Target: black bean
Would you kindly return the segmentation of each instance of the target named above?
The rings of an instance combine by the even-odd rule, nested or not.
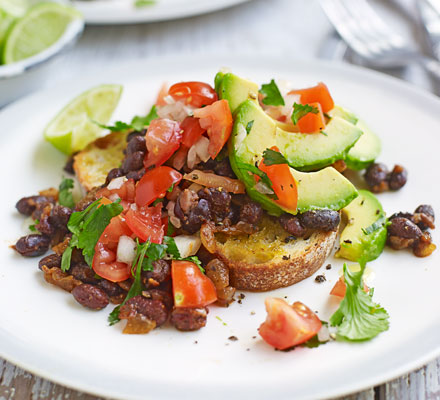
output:
[[[95,310],[99,310],[104,308],[108,305],[109,301],[108,295],[104,291],[98,287],[93,285],[87,284],[84,284],[77,286],[72,290],[72,294],[77,302],[83,306]]]
[[[73,168],[74,160],[74,156],[72,155],[73,156],[69,156],[63,169],[64,169],[64,171],[70,174],[75,174],[75,172]]]
[[[398,190],[404,186],[406,184],[407,180],[408,173],[406,169],[402,166],[400,165],[395,165],[392,171],[389,175],[388,177],[389,185],[390,189],[394,190]]]
[[[147,130],[145,129],[141,131],[136,131],[130,132],[127,136],[126,141],[129,142],[135,137],[138,136],[145,136]]]
[[[97,285],[106,292],[109,297],[114,297],[119,295],[124,292],[123,291],[121,287],[117,284],[113,282],[111,282],[105,279],[100,279]]]
[[[108,172],[104,186],[106,186],[114,179],[124,176],[124,173],[122,169],[120,168],[113,168]]]
[[[58,205],[56,205],[53,209],[51,213],[50,220],[51,223],[57,227],[67,227],[67,224],[73,211],[69,208],[64,206]]]
[[[205,199],[209,204],[209,208],[211,213],[211,217],[215,218],[221,221],[228,215],[230,211],[231,199],[231,195],[224,190],[220,190],[216,188],[203,188],[197,193],[200,199]]]
[[[61,268],[61,261],[62,257],[56,254],[51,254],[39,260],[39,269],[42,270],[43,265],[47,266],[48,269],[55,267]]]
[[[138,151],[144,152],[145,154],[146,150],[146,142],[145,137],[138,135],[132,138],[128,143],[126,149],[126,154],[127,156],[132,154]]]
[[[163,325],[167,321],[168,317],[168,311],[163,301],[157,300],[148,299],[142,296],[138,295],[130,299],[120,308],[119,317],[121,319],[127,319],[134,318],[140,314],[141,315],[146,317],[151,320],[155,321],[157,326]]]
[[[76,279],[79,280],[84,283],[93,284],[97,284],[100,280],[95,277],[95,272],[85,263],[78,263],[71,267],[69,271],[72,276]]]
[[[16,204],[16,208],[20,213],[24,215],[29,216],[36,210],[37,205],[55,204],[55,200],[51,197],[41,196],[32,196],[28,197],[25,197],[19,200]]]
[[[170,311],[173,307],[173,299],[172,295],[168,292],[163,290],[157,289],[150,289],[142,292],[142,296],[148,299],[157,300],[161,301],[164,304],[168,311]]]
[[[240,220],[254,225],[258,224],[261,219],[263,215],[263,210],[260,204],[253,202],[247,202],[240,207],[240,214],[239,218]]]
[[[384,164],[380,163],[375,163],[370,165],[367,170],[364,176],[365,180],[369,187],[373,192],[378,193],[385,191],[389,189],[388,180],[388,168]]]
[[[207,318],[208,310],[207,308],[175,308],[172,312],[170,322],[174,326],[179,330],[184,331],[194,331],[199,329],[205,326]]]
[[[304,236],[307,232],[307,228],[303,227],[299,220],[297,216],[292,215],[288,213],[284,214],[279,217],[279,221],[281,225],[287,232],[296,237],[300,237]]]
[[[406,239],[418,239],[422,236],[422,232],[419,227],[409,220],[405,218],[393,218],[390,225],[388,227],[388,236],[395,236]]]
[[[413,214],[405,212],[397,212],[390,216],[389,219],[390,221],[395,218],[405,218],[411,220],[413,216]]]
[[[122,164],[122,169],[125,174],[131,171],[135,171],[141,169],[143,166],[143,162],[145,157],[145,153],[140,151],[137,151],[127,156],[124,160]]]
[[[171,268],[169,263],[165,260],[158,260],[153,262],[153,271],[142,271],[142,278],[144,283],[147,288],[155,286],[155,283],[161,283],[171,278]],[[151,279],[156,282],[150,282],[150,278]]]
[[[45,235],[31,234],[30,235],[24,236],[19,239],[13,248],[22,255],[26,257],[32,257],[39,256],[43,254],[48,250],[50,243],[50,237]]]
[[[190,210],[187,215],[182,218],[180,218],[182,223],[182,228],[188,232],[193,233],[197,232],[200,228],[202,224],[210,219],[210,210],[208,201],[204,199],[200,199],[195,207]],[[180,207],[176,201],[175,211],[176,216],[181,214],[181,210],[176,212]]]
[[[435,220],[435,214],[433,209],[431,205],[421,205],[416,208],[415,213],[423,213],[427,215],[429,215],[433,217],[433,220]]]
[[[308,211],[302,214],[298,215],[300,222],[305,228],[316,229],[324,231],[334,231],[338,228],[340,221],[340,217],[339,212],[331,210],[317,210],[313,211]]]
[[[135,181],[139,181],[145,174],[145,168],[141,168],[141,169],[135,171],[131,171],[127,173],[126,177],[128,178],[126,179],[134,179]]]

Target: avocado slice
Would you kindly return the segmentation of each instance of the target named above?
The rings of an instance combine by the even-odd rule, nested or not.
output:
[[[358,262],[367,262],[376,259],[383,252],[387,237],[387,231],[386,226],[387,220],[381,204],[377,198],[370,192],[366,190],[359,190],[359,196],[341,211],[346,216],[348,222],[341,234],[340,241],[340,248],[335,256]]]
[[[381,142],[378,136],[370,130],[364,121],[360,120],[351,112],[339,106],[335,106],[335,108],[329,112],[329,116],[334,117],[340,117],[355,125],[364,132],[361,137],[349,151],[345,158],[345,160],[347,167],[353,170],[361,170],[366,168],[375,161],[375,160],[379,155],[381,151]]]
[[[227,99],[232,113],[234,113],[241,103],[248,100],[258,104],[258,96],[259,88],[257,84],[253,82],[230,73],[223,74],[221,71],[215,76],[215,89],[220,99]]]
[[[262,155],[265,150],[277,144],[277,136],[279,131],[275,122],[253,101],[247,100],[237,108],[233,129],[229,143],[229,157],[231,166],[238,178],[244,182],[249,196],[261,204],[271,215],[279,215],[285,212],[292,213],[303,212],[316,209],[327,209],[338,210],[349,204],[357,195],[357,190],[347,179],[333,168],[329,167],[316,172],[301,172],[291,168],[292,174],[297,181],[298,191],[298,210],[283,209],[267,194],[260,193],[255,187],[255,180],[251,170],[256,168],[256,164],[262,159]],[[297,152],[303,151],[299,146]]]

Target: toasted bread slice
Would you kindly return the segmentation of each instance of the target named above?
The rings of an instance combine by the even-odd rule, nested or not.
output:
[[[127,133],[119,132],[114,132],[96,140],[87,146],[86,148],[75,155],[73,167],[76,175],[81,185],[88,191],[95,187],[100,186],[105,183],[108,172],[112,169],[120,166],[124,158],[123,150],[126,148],[126,139]]]
[[[220,259],[229,267],[230,285],[240,290],[263,291],[273,290],[282,287],[289,286],[310,276],[320,268],[330,254],[337,238],[337,232],[315,232],[307,239],[300,238],[294,239],[283,229],[277,221],[265,216],[260,224],[260,230],[256,233],[250,235],[228,236],[221,233],[211,234],[206,229],[202,228],[201,233],[202,242],[206,248]]]

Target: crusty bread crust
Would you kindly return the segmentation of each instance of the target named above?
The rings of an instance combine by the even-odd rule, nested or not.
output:
[[[308,239],[291,239],[286,231],[275,221],[266,216],[260,226],[260,231],[255,234],[249,235],[231,236],[227,237],[222,234],[215,234],[215,249],[211,248],[217,257],[223,261],[229,268],[230,285],[240,290],[261,291],[267,291],[292,285],[314,274],[323,264],[333,249],[337,236],[337,232],[314,232]],[[206,239],[202,231],[202,243]]]
[[[126,148],[126,133],[118,132],[114,132],[96,140],[87,146],[86,148],[75,155],[73,167],[76,175],[81,185],[88,191],[95,187],[100,186],[105,183],[108,172],[112,169],[120,166],[124,158],[123,150]]]

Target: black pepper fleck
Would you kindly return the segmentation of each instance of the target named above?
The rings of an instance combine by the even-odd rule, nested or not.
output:
[[[229,339],[228,340],[232,341],[236,341],[239,339],[235,336],[231,336],[227,338]]]
[[[327,264],[329,265],[326,265],[326,269],[329,270],[332,268],[331,264]]]
[[[323,275],[317,275],[315,278],[315,282],[320,283],[325,282],[326,280],[325,276]]]
[[[244,299],[246,296],[242,293],[240,293],[239,297],[240,299]]]
[[[289,260],[290,258],[290,254],[289,256],[285,255],[283,255],[282,258],[284,260]]]
[[[380,211],[378,208],[376,211],[376,215],[377,215],[381,212]]]
[[[343,243],[352,244],[352,241],[348,239],[343,241],[345,242]]]

